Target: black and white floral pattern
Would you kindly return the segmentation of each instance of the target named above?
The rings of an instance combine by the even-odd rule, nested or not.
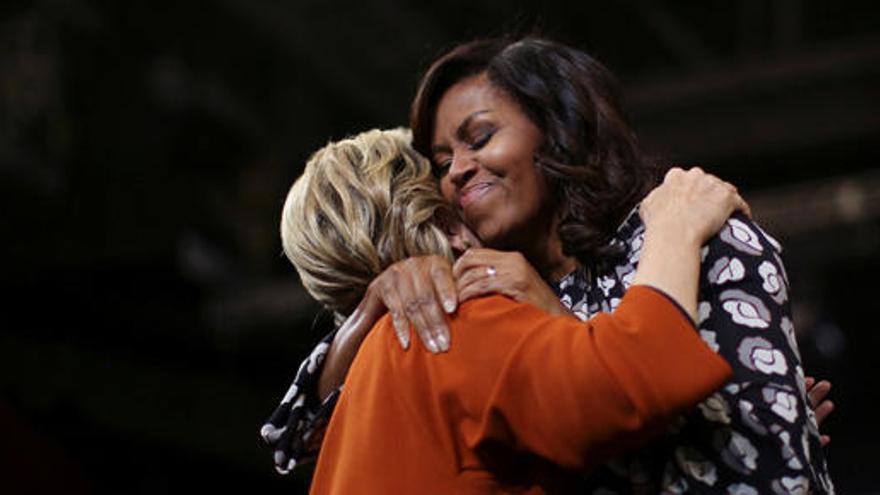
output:
[[[698,320],[699,334],[711,348],[724,357],[735,372],[729,383],[698,406],[662,438],[638,452],[618,459],[588,476],[589,493],[716,493],[735,494],[794,493],[833,493],[814,415],[807,402],[803,374],[790,313],[788,282],[780,257],[781,245],[748,219],[735,215],[703,249]],[[636,212],[623,223],[614,240],[628,247],[624,263],[607,272],[592,274],[584,268],[564,278],[559,285],[560,298],[577,316],[589,318],[613,306],[612,301],[620,298],[633,279],[619,275],[635,272],[645,230]]]
[[[334,331],[323,338],[307,358],[301,364],[293,382],[279,405],[261,429],[260,434],[273,450],[273,458],[276,470],[282,474],[287,474],[299,464],[307,463],[316,460],[325,428],[338,399],[341,388],[331,393],[325,401],[321,402],[317,394],[317,383],[325,357],[336,332]]]
[[[664,436],[638,452],[614,460],[587,476],[588,493],[657,493],[782,494],[833,493],[813,411],[808,407],[802,369],[790,315],[788,281],[780,257],[781,245],[745,217],[735,215],[703,249],[698,324],[699,334],[713,350],[723,356],[735,371],[731,381],[670,428]],[[274,450],[276,469],[285,473],[298,463],[314,459],[338,392],[322,403],[316,399],[317,375],[333,334],[321,342],[300,368],[293,385],[260,433]],[[618,230],[613,242],[626,248],[620,264],[598,274],[582,268],[563,278],[556,287],[561,302],[584,321],[601,312],[612,312],[633,280],[644,239],[644,226],[635,210]]]

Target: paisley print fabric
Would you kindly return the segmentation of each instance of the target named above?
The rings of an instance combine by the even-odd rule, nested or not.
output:
[[[702,251],[698,331],[708,346],[723,356],[735,371],[731,381],[675,424],[660,438],[638,452],[616,459],[586,476],[587,493],[691,493],[744,494],[833,493],[815,419],[807,403],[803,373],[790,314],[788,282],[780,256],[781,246],[746,217],[734,215]],[[316,457],[322,435],[339,392],[322,403],[316,397],[317,377],[333,333],[323,340],[301,366],[290,389],[260,433],[273,449],[276,469],[282,473]],[[621,226],[611,242],[621,247],[624,253],[617,265],[598,273],[582,267],[560,280],[555,288],[562,303],[583,321],[599,313],[613,311],[634,279],[644,237],[644,227],[635,209]]]

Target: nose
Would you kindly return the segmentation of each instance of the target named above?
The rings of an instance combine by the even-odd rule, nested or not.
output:
[[[449,180],[459,189],[465,185],[477,171],[477,162],[471,154],[466,153],[454,154],[448,173]]]

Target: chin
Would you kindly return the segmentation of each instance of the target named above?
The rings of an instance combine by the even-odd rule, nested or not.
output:
[[[483,247],[495,249],[506,249],[507,242],[506,241],[506,236],[494,229],[488,230],[482,231],[477,231],[480,240]]]
[[[522,240],[523,236],[515,232],[509,227],[510,223],[503,218],[497,218],[498,216],[485,215],[480,217],[480,221],[468,222],[468,224],[473,226],[472,231],[475,233],[483,247],[500,250],[521,250],[516,242],[511,242],[515,239]],[[533,233],[538,234],[538,229],[533,230],[526,228],[525,233],[526,237]],[[496,205],[494,209],[495,212],[504,207],[503,205]]]

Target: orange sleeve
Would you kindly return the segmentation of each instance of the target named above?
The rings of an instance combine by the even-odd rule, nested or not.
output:
[[[463,431],[466,441],[475,449],[499,443],[515,449],[532,452],[566,468],[583,469],[598,465],[621,451],[631,449],[648,440],[677,415],[694,406],[729,379],[731,372],[727,363],[708,348],[698,335],[691,322],[674,302],[660,292],[645,286],[635,286],[629,290],[614,313],[600,315],[585,323],[568,318],[552,317],[531,306],[519,304],[507,312],[488,312],[492,319],[482,320],[482,327],[518,328],[516,343],[511,344],[493,381],[479,421]],[[490,328],[469,331],[492,332]]]

